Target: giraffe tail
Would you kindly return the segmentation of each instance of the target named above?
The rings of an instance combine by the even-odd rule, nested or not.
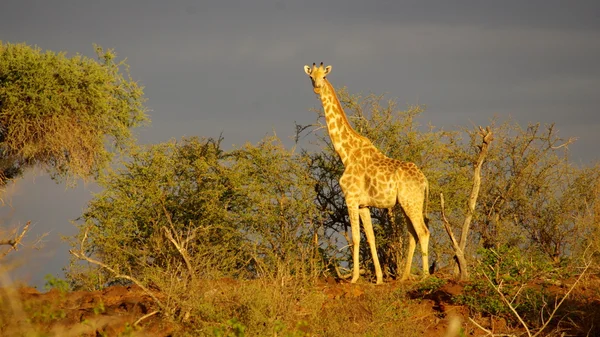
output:
[[[428,211],[429,191],[429,185],[428,180],[425,180],[426,183],[425,188],[424,211],[423,209],[423,211],[424,221],[427,227],[429,226],[429,220]]]

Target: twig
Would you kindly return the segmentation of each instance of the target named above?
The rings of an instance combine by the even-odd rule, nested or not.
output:
[[[136,321],[133,325],[136,326],[142,321],[145,319],[150,317],[160,312],[161,311],[156,310],[143,316],[137,320]]]
[[[483,327],[470,317],[467,318],[476,326],[480,329],[487,333],[487,336],[500,337],[513,337],[516,335],[512,334],[495,334],[491,331]]]
[[[8,239],[0,240],[0,245],[9,245],[11,246],[7,251],[3,252],[0,258],[3,258],[13,250],[17,251],[18,250],[18,246],[21,242],[23,238],[28,231],[30,226],[31,221],[28,221],[23,228],[20,233],[21,234],[16,235],[14,239]],[[16,229],[15,232],[16,234]]]
[[[348,273],[347,275],[342,275],[337,264],[337,262],[333,263],[334,269],[339,279],[343,279],[344,280],[352,277],[352,273]]]
[[[521,292],[524,288],[525,284],[521,284],[520,287],[513,297],[513,298],[510,302],[511,304],[515,301],[517,297]]]
[[[577,140],[577,138],[575,137],[571,137],[564,143],[560,145],[556,146],[551,146],[551,148],[555,150],[560,148],[565,147],[568,149],[568,145],[569,145]]]
[[[477,327],[488,334],[489,336],[493,336],[493,332],[483,327],[470,317],[467,318],[472,322],[470,323],[472,323]]]

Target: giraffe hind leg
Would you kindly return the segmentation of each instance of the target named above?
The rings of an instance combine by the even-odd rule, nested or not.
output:
[[[423,199],[414,198],[418,200],[404,198],[402,199],[399,198],[399,202],[404,212],[408,219],[409,242],[405,268],[404,272],[401,279],[404,280],[410,276],[410,269],[412,264],[412,260],[416,246],[416,242],[419,242],[421,249],[423,267],[423,275],[428,277],[429,273],[428,254],[429,238],[430,234],[425,222],[423,211]]]
[[[416,246],[415,236],[412,229],[410,225],[409,224],[409,229],[408,244],[406,257],[405,266],[403,273],[400,279],[402,281],[406,280],[410,278],[411,269],[413,257]]]
[[[407,213],[410,221],[409,230],[413,239],[419,242],[421,248],[423,276],[429,276],[428,248],[429,244],[430,233],[425,223],[424,217],[421,209],[417,209],[409,214]],[[414,252],[415,247],[413,244],[412,249]]]

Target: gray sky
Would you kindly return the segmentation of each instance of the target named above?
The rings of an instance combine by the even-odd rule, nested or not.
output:
[[[504,121],[509,115],[524,125],[528,122],[555,123],[562,138],[577,137],[579,141],[570,147],[573,161],[588,163],[600,160],[597,146],[600,142],[600,5],[599,1],[400,1],[392,0],[352,1],[230,0],[206,1],[65,1],[4,0],[0,6],[0,39],[6,42],[24,42],[45,49],[94,56],[93,43],[115,50],[120,58],[127,58],[133,78],[145,86],[153,126],[138,131],[141,143],[156,143],[183,136],[217,137],[223,131],[226,149],[249,141],[255,143],[274,130],[291,147],[295,121],[304,125],[314,122],[315,115],[307,110],[319,105],[302,65],[322,61],[334,67],[329,79],[335,87],[346,86],[353,93],[388,93],[389,98],[397,98],[400,105],[426,104],[427,108],[420,121],[448,129],[475,124],[486,124],[494,114]],[[44,274],[52,273],[61,276],[68,257],[68,246],[58,238],[75,232],[69,221],[81,214],[95,187],[90,185],[68,190],[43,176],[30,174],[10,189],[12,205],[0,209],[1,226],[22,224],[30,220],[36,225],[30,239],[49,231],[45,249],[21,254],[28,257],[19,275],[32,284],[43,285]]]

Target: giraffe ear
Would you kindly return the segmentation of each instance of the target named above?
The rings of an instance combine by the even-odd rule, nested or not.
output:
[[[325,67],[325,71],[324,74],[326,75],[330,73],[332,68],[332,66],[330,65]]]
[[[304,68],[305,73],[310,76],[311,74],[311,70],[309,66],[307,65],[305,65]]]

